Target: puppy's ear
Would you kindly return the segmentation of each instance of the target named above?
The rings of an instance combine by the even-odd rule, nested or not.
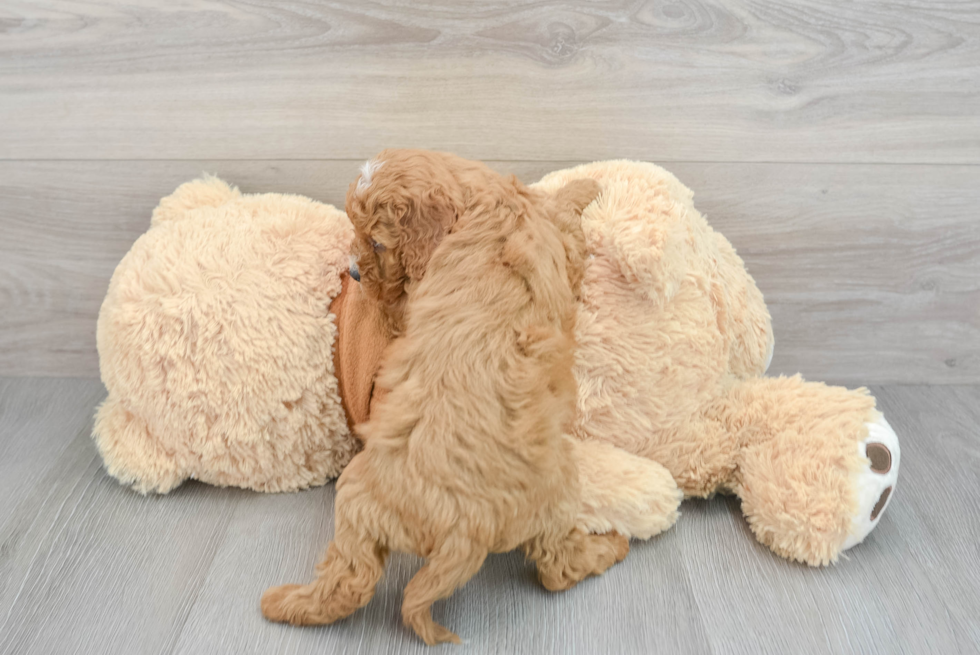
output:
[[[399,220],[402,233],[402,241],[399,247],[402,266],[409,278],[417,280],[423,277],[433,253],[445,235],[449,233],[458,218],[457,205],[449,195],[438,189],[425,190],[420,198],[416,198],[407,204],[408,209]]]

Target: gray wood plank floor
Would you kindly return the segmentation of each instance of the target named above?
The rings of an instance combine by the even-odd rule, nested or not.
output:
[[[685,503],[679,524],[661,537],[635,545],[628,559],[605,574],[563,594],[548,594],[534,580],[532,567],[516,554],[493,556],[474,580],[435,609],[435,616],[468,640],[459,653],[971,653],[980,648],[980,514],[980,386],[885,386],[872,389],[903,442],[902,475],[894,501],[876,531],[836,566],[814,570],[778,559],[753,540],[733,498]],[[96,380],[0,378],[0,652],[4,655],[67,653],[381,653],[428,652],[398,621],[401,590],[420,563],[408,556],[395,556],[373,602],[365,609],[337,625],[303,630],[263,622],[258,609],[259,594],[270,584],[307,578],[332,533],[333,485],[297,494],[267,495],[190,483],[163,497],[142,497],[118,486],[103,470],[89,435],[94,407],[105,392]]]

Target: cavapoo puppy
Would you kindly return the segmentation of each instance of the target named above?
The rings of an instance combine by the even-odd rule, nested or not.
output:
[[[488,554],[521,548],[536,564],[540,581],[550,590],[563,590],[621,560],[630,549],[626,538],[614,532],[596,536],[574,526],[581,503],[572,443],[562,432],[573,416],[576,391],[572,373],[574,294],[583,274],[585,245],[580,222],[582,209],[600,193],[595,181],[574,181],[553,197],[529,189],[512,177],[502,177],[482,165],[448,155],[415,151],[386,151],[367,166],[349,194],[348,211],[363,246],[358,261],[362,283],[380,295],[397,293],[399,337],[389,346],[378,382],[388,393],[373,405],[369,421],[358,428],[365,444],[337,480],[335,535],[313,583],[269,588],[261,600],[265,617],[298,625],[332,623],[370,602],[390,551],[412,552],[428,560],[405,588],[402,619],[428,644],[460,640],[454,633],[432,621],[431,603],[449,596],[479,570]]]

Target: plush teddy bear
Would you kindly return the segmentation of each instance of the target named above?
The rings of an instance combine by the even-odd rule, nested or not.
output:
[[[729,243],[711,229],[692,205],[693,194],[662,168],[637,162],[601,162],[547,175],[537,186],[555,190],[574,177],[594,177],[604,193],[582,215],[591,254],[577,326],[576,376],[579,384],[579,416],[573,431],[585,497],[581,526],[646,538],[670,526],[677,517],[678,488],[687,496],[736,493],[755,536],[780,555],[814,565],[826,564],[869,534],[887,505],[898,473],[899,442],[865,390],[851,391],[793,378],[761,378],[772,352],[771,326],[762,296]],[[165,492],[186,478],[269,491],[301,489],[335,476],[358,447],[349,427],[368,415],[373,378],[387,337],[375,306],[345,274],[350,225],[337,209],[295,196],[244,195],[213,178],[185,184],[156,209],[151,227],[117,268],[100,315],[98,339],[103,378],[110,395],[99,411],[94,434],[110,474],[141,491]]]
[[[897,479],[900,454],[898,440],[865,388],[851,391],[793,377],[761,378],[770,363],[774,342],[768,313],[761,294],[728,240],[711,229],[693,205],[693,193],[662,168],[646,163],[621,161],[595,163],[549,174],[536,187],[551,191],[578,177],[591,177],[603,185],[603,195],[583,212],[583,222],[593,259],[586,274],[577,325],[576,375],[579,385],[578,419],[573,433],[581,439],[602,441],[666,465],[686,497],[705,497],[715,493],[735,493],[754,535],[779,555],[815,566],[835,561],[840,552],[861,542],[876,525],[889,501]]]
[[[352,227],[342,211],[305,198],[278,194],[245,195],[214,177],[186,183],[161,201],[153,213],[150,229],[138,239],[114,272],[99,316],[97,338],[102,378],[109,395],[97,412],[93,436],[109,474],[140,492],[166,493],[187,479],[264,491],[292,491],[322,484],[338,475],[359,447],[350,427],[367,418],[374,376],[387,341],[378,308],[347,275]],[[617,531],[628,536],[648,539],[674,523],[681,496],[670,473],[662,465],[604,443],[573,441],[583,493],[580,527],[595,532]]]
[[[331,351],[337,329],[329,306],[341,290],[352,230],[342,211],[301,197],[271,194],[246,196],[214,177],[183,184],[154,210],[150,229],[138,239],[115,270],[99,315],[97,337],[101,374],[109,395],[97,412],[93,435],[109,473],[139,491],[165,493],[189,478],[264,491],[287,491],[321,484],[337,476],[356,451],[341,403]]]

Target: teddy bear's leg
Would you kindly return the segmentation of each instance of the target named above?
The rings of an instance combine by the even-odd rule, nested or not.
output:
[[[865,389],[853,390],[807,382],[798,376],[791,378],[755,378],[735,383],[724,400],[725,411],[720,413],[734,433],[736,467],[729,486],[741,497],[743,512],[758,539],[779,555],[813,565],[824,565],[834,561],[843,550],[859,543],[877,524],[893,494],[898,472],[899,458],[898,439]]]
[[[164,450],[153,436],[144,422],[124,409],[117,399],[111,395],[98,409],[92,435],[103,459],[107,472],[122,483],[141,493],[166,493],[182,483],[187,476],[183,473],[175,455]]]
[[[647,539],[671,527],[677,520],[678,508],[683,496],[669,471],[659,463],[630,453],[606,443],[594,441],[582,441],[574,439],[573,454],[578,470],[581,487],[582,508],[576,524],[587,532],[598,533],[617,532],[628,538]]]

